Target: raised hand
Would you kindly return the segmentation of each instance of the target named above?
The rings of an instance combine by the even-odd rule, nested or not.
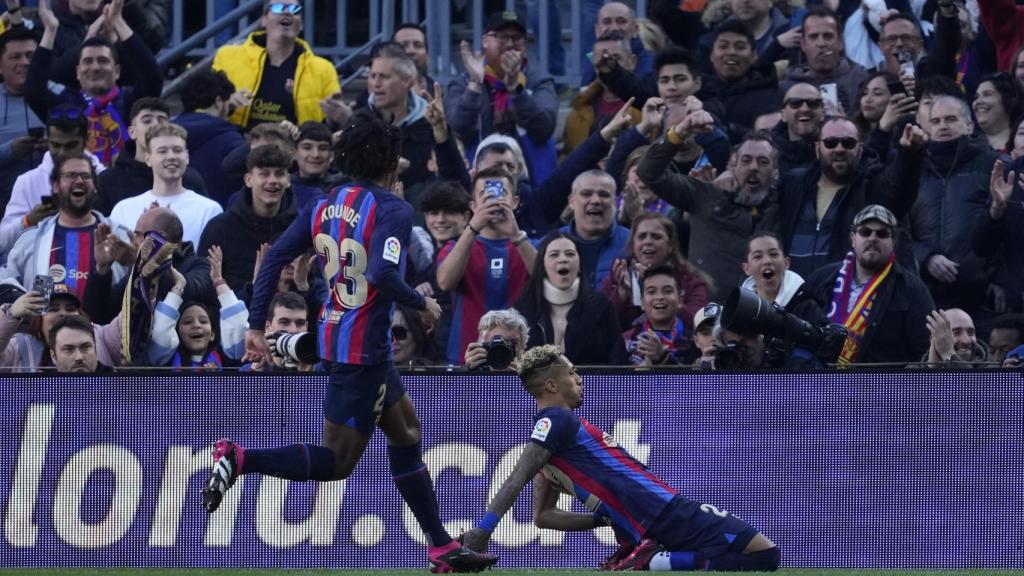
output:
[[[35,315],[41,315],[45,313],[47,304],[46,301],[40,293],[35,291],[29,291],[18,298],[12,303],[9,309],[9,313],[12,318],[23,319],[29,318]]]
[[[915,113],[918,105],[916,100],[911,95],[900,93],[896,93],[891,95],[890,99],[882,116],[879,121],[879,129],[885,132],[891,132],[898,119],[903,116]]]
[[[448,138],[448,131],[444,108],[443,95],[440,84],[435,82],[433,88],[433,97],[425,90],[420,90],[420,96],[424,98],[428,103],[424,114],[426,119],[431,126],[434,134],[435,142],[440,143],[446,142]]]
[[[41,23],[43,24],[45,30],[56,30],[60,25],[60,23],[50,7],[50,0],[39,0],[38,9],[37,13]]]
[[[661,127],[666,109],[666,105],[663,99],[656,97],[651,97],[645,103],[641,112],[642,114],[641,121],[637,128],[641,133],[650,138],[654,132]]]
[[[777,42],[784,48],[789,49],[795,48],[801,46],[802,36],[802,28],[800,25],[781,34],[776,37]]]
[[[1005,167],[1002,160],[996,160],[993,167],[990,178],[990,192],[992,200],[990,208],[990,215],[993,220],[1000,220],[1005,213],[1006,208],[1013,189],[1013,183],[1016,178],[1015,172],[1011,170],[1005,177],[1003,175]],[[1022,175],[1022,184],[1024,184],[1024,175]]]
[[[939,359],[948,359],[954,355],[954,344],[953,337],[949,321],[943,310],[933,310],[926,318],[926,325],[931,335],[931,348]]]
[[[460,53],[463,64],[469,77],[470,82],[482,84],[484,79],[484,58],[481,52],[473,52],[468,42],[464,40],[460,44]]]
[[[923,150],[929,139],[927,133],[922,129],[916,125],[912,124],[907,124],[900,139],[899,143],[902,148],[909,150]]]
[[[675,126],[674,130],[681,138],[685,139],[698,134],[703,134],[710,133],[714,127],[714,119],[709,113],[703,110],[698,110],[691,113],[678,124]]]
[[[116,259],[111,245],[109,240],[112,235],[109,224],[103,223],[99,223],[93,233],[93,253],[95,264],[95,271],[101,274],[105,274]]]
[[[221,249],[218,245],[214,245],[209,248],[207,258],[210,265],[210,277],[212,282],[216,285],[218,282],[223,280],[223,275],[222,271],[223,265],[223,254]]]
[[[519,82],[519,77],[522,65],[522,52],[515,50],[510,50],[503,53],[501,57],[502,68],[504,71],[504,79],[505,85],[508,90],[512,90]]]
[[[253,283],[255,284],[257,278],[259,273],[260,268],[264,259],[266,255],[269,251],[272,246],[268,243],[262,243],[257,252],[254,268],[253,275]]]
[[[606,142],[610,142],[632,125],[632,118],[629,113],[634,102],[634,98],[630,98],[605,126],[600,131],[602,137]]]
[[[426,305],[426,309],[420,312],[421,321],[428,330],[432,329],[440,319],[442,311],[438,301],[431,297],[425,297]]]
[[[352,108],[345,103],[340,92],[339,92],[321,100],[319,104],[326,118],[336,126],[340,126],[345,125],[352,116],[353,112]]]
[[[309,273],[314,262],[319,256],[316,254],[309,256],[304,254],[297,257],[292,263],[294,269],[293,280],[298,290],[304,292],[309,289],[309,285],[308,281]]]

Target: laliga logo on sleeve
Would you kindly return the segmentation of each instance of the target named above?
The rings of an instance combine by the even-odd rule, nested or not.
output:
[[[401,248],[400,243],[396,237],[390,237],[386,239],[382,256],[384,260],[391,262],[395,264],[399,264],[401,253]]]
[[[535,424],[534,430],[531,436],[532,439],[536,439],[540,441],[545,441],[551,427],[551,419],[544,417]]]

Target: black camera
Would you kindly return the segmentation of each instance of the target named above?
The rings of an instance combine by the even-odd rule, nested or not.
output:
[[[491,341],[481,343],[481,347],[487,351],[487,358],[485,366],[496,370],[501,370],[509,367],[515,357],[515,352],[513,346],[501,336],[494,336]]]
[[[771,303],[759,297],[755,292],[737,287],[729,295],[722,313],[722,326],[730,331],[742,334],[760,334],[791,343],[808,351],[825,364],[835,363],[845,344],[847,337],[847,329],[840,324],[812,324],[787,311],[777,304]],[[722,352],[719,352],[716,368],[725,369],[721,364]],[[737,352],[733,345],[733,352]]]
[[[295,367],[299,364],[313,364],[320,360],[316,335],[310,332],[292,333],[281,331],[267,337],[273,354],[283,358],[286,367]]]
[[[724,347],[715,348],[715,362],[714,366],[716,370],[742,370],[750,368],[744,360],[742,352],[739,343],[731,341],[726,343]]]

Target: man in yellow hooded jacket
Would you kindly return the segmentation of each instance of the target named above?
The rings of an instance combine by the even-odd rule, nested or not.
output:
[[[246,130],[261,123],[287,120],[297,125],[310,120],[322,122],[325,118],[325,110],[336,121],[342,121],[336,114],[344,107],[337,98],[340,94],[339,78],[333,64],[329,60],[315,55],[309,45],[299,37],[303,29],[302,4],[300,0],[265,0],[261,22],[264,30],[255,32],[242,44],[221,47],[216,54],[212,68],[224,71],[239,92],[231,100],[236,107],[228,120]]]

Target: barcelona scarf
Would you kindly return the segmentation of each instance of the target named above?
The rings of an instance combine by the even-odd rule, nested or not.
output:
[[[123,298],[120,317],[123,361],[124,365],[146,364],[145,351],[149,343],[160,278],[169,270],[172,264],[171,257],[178,244],[167,241],[154,230],[146,233],[135,262],[129,274]]]
[[[85,113],[88,123],[88,137],[86,148],[98,157],[104,166],[110,167],[118,154],[123,150],[127,129],[123,120],[113,103],[120,94],[120,88],[115,85],[107,94],[100,97],[92,97],[83,93],[83,97],[87,103]]]
[[[181,350],[176,351],[172,359],[171,365],[174,371],[191,371],[195,372],[210,371],[223,371],[223,361],[221,355],[214,347],[199,360],[195,360],[190,354],[188,357],[188,363],[184,362]]]
[[[505,114],[508,107],[510,90],[514,91],[520,87],[526,87],[526,78],[523,72],[520,72],[517,79],[516,85],[510,87],[506,85],[504,81],[498,77],[496,72],[489,64],[485,68],[484,81],[493,88],[493,103],[494,111],[496,116]],[[522,69],[525,70],[525,61]]]
[[[847,366],[853,363],[858,354],[866,332],[871,313],[879,287],[889,275],[894,264],[895,254],[891,255],[885,267],[870,279],[851,310],[847,313],[851,289],[855,276],[855,254],[851,251],[847,255],[839,271],[834,289],[829,317],[831,322],[843,325],[848,331],[847,339],[838,360],[838,365]]]

